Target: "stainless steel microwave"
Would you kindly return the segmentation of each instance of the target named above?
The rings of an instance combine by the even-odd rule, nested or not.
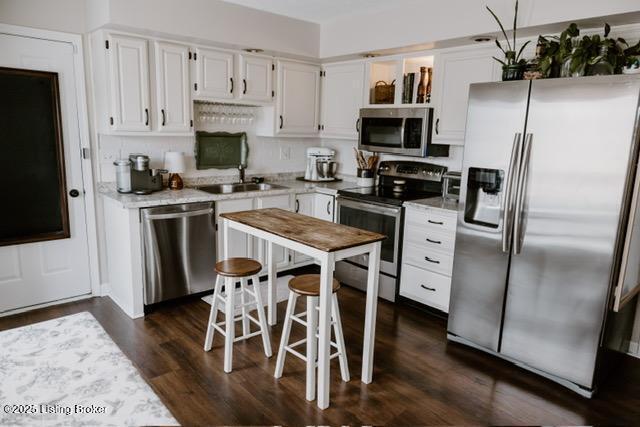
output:
[[[447,157],[449,153],[449,145],[431,144],[431,139],[433,115],[433,108],[425,107],[413,107],[411,108],[364,108],[360,110],[359,149],[374,152],[420,157]]]

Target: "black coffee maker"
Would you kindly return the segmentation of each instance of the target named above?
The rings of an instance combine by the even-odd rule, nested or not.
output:
[[[168,171],[164,169],[149,169],[149,163],[150,161],[149,156],[141,154],[130,154],[129,159],[131,162],[131,191],[135,194],[143,195],[162,190],[162,173],[168,173]]]

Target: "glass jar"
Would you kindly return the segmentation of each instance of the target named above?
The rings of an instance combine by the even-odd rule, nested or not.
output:
[[[598,61],[590,67],[589,75],[593,76],[606,75],[610,75],[614,74],[614,69],[612,65],[608,61],[608,45],[603,45],[600,50],[600,53],[598,57]]]
[[[132,189],[131,184],[131,168],[132,162],[128,159],[119,159],[114,162],[114,164],[116,167],[116,185],[118,193],[131,193]]]

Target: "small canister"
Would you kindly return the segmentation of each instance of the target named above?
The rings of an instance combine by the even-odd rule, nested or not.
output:
[[[131,166],[132,162],[128,159],[119,159],[113,162],[116,167],[116,185],[118,193],[131,193],[132,189],[131,184]]]

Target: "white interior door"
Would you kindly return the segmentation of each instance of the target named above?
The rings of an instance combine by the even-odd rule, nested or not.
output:
[[[68,43],[1,34],[0,39],[0,66],[58,73],[58,80],[60,96],[60,112],[62,123],[63,150],[66,178],[66,189],[79,189],[80,197],[68,198],[68,207],[70,238],[0,247],[0,313],[7,311],[91,293],[89,262],[80,150],[80,141],[74,70],[74,47]],[[5,207],[4,209],[20,209],[20,206]],[[0,145],[11,141],[0,141]],[[10,191],[21,191],[17,188]]]
[[[147,40],[119,35],[109,35],[110,40],[108,52],[111,83],[111,92],[112,126],[113,130],[132,131],[150,131],[149,108],[150,103],[149,88],[149,70]]]
[[[272,59],[268,57],[260,57],[256,56],[240,55],[239,59],[241,76],[239,96],[240,99],[260,101],[269,101],[272,99],[273,65]]]
[[[188,47],[169,43],[156,42],[155,47],[157,99],[158,103],[157,122],[160,131],[175,132],[186,132],[190,130],[191,124],[191,108],[189,84],[189,52]]]

